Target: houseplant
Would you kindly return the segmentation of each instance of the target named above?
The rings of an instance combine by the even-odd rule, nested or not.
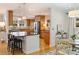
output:
[[[73,42],[76,38],[76,34],[73,34],[71,37],[73,40]]]

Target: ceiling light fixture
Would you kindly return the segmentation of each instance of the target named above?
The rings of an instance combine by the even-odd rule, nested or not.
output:
[[[22,12],[21,7],[19,4],[17,11],[18,11],[18,20],[22,20],[22,17],[20,13]]]
[[[26,19],[26,3],[23,3],[23,14],[22,19]]]
[[[74,11],[69,11],[68,16],[71,17],[79,17],[79,10],[72,10]]]
[[[18,9],[19,13],[22,13],[22,15],[18,14],[21,16],[17,18],[19,19],[17,20],[25,20],[26,18],[26,4],[24,3],[23,2],[22,6],[18,6]]]

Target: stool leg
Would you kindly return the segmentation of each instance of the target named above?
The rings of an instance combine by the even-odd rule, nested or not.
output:
[[[22,51],[22,40],[21,42],[21,53]]]
[[[19,43],[19,51],[20,49],[20,41]]]
[[[10,43],[8,39],[8,43],[7,47],[8,53],[10,50]]]
[[[14,44],[16,43],[12,43],[12,47],[11,51],[14,56]]]

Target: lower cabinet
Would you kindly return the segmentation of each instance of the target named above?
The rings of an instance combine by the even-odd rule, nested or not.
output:
[[[39,50],[39,35],[29,35],[31,36],[26,36],[26,37],[23,41],[23,51],[25,54],[29,54]]]

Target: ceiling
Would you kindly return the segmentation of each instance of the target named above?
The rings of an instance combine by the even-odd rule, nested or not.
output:
[[[36,13],[34,12],[39,13],[37,12],[41,13],[39,12],[44,12],[44,13],[49,11],[50,8],[56,7],[64,12],[66,12],[67,14],[68,11],[77,9],[78,11],[79,7],[79,4],[77,3],[26,3],[26,9],[28,14],[29,11],[29,14]],[[14,9],[16,11],[17,8],[18,10],[18,6],[23,6],[23,3],[0,3],[0,13],[2,13],[7,10],[12,9]]]
[[[30,4],[32,3],[27,3],[26,6],[27,13],[29,10],[29,12],[33,12],[44,11],[42,10],[47,11],[48,11],[48,9],[50,6],[50,4],[40,4],[42,3],[38,4],[40,3],[36,4],[38,3],[32,4],[34,3]],[[18,9],[19,6],[21,6],[22,8],[23,4],[24,3],[0,3],[0,13],[2,13],[6,10],[14,9],[14,10]]]
[[[53,6],[55,6],[62,10],[63,11],[67,13],[70,11],[74,10],[78,10],[79,8],[79,3],[54,3]]]

